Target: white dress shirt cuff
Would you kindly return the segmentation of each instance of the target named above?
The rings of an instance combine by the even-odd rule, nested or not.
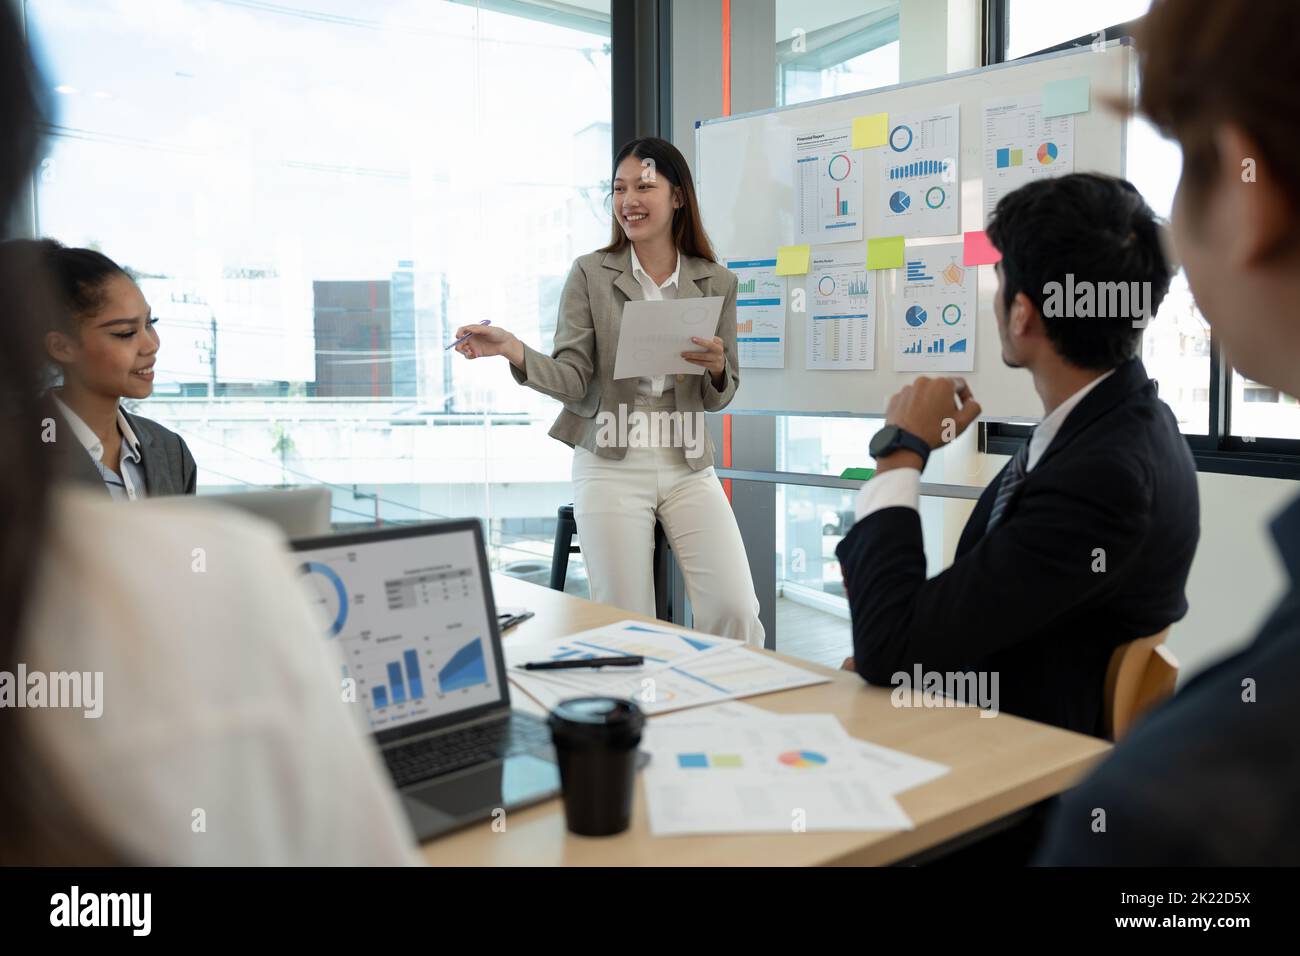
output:
[[[917,511],[919,498],[920,470],[913,468],[898,468],[871,477],[859,491],[856,501],[855,515],[858,521],[877,511],[892,507],[907,507]]]

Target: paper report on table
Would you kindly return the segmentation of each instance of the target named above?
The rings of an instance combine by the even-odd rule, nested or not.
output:
[[[737,302],[737,349],[740,367],[784,369],[785,364],[786,315],[785,310],[785,279],[776,274],[776,258],[727,259],[726,267],[738,276]]]
[[[862,240],[863,236],[863,204],[862,151],[850,149],[851,125],[839,127],[806,130],[793,135],[793,144],[795,245]]]
[[[746,647],[739,641],[681,631],[667,626],[657,627],[630,620],[574,635],[562,641],[505,642],[506,661],[511,681],[545,708],[577,693],[633,699],[649,715],[740,697],[827,682],[827,678]],[[532,671],[522,670],[522,664],[529,661],[562,660],[633,654],[646,658],[643,666]]]
[[[703,351],[702,347],[691,341],[693,336],[707,340],[716,336],[723,299],[720,295],[671,300],[653,301],[636,300],[625,303],[620,323],[614,375],[614,380],[674,374],[704,374],[703,366],[690,363],[680,356],[682,352]]]
[[[875,277],[865,267],[865,247],[862,242],[813,248],[806,284],[805,365],[810,370],[874,369],[875,365],[876,313]]]
[[[1074,115],[1044,118],[1041,92],[986,100],[984,104],[984,151],[983,162],[984,200],[984,221],[986,225],[1000,198],[1036,178],[1063,176],[1074,172]]]
[[[743,721],[721,718],[704,707],[664,722],[650,721],[641,744],[653,757],[644,774],[649,819],[653,834],[663,836],[697,833],[782,832],[909,829],[912,823],[895,799],[873,777],[873,767],[855,751],[854,742],[832,714],[791,715],[769,720]]]

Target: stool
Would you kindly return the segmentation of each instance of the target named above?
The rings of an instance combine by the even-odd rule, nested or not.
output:
[[[580,544],[575,544],[574,540],[577,536],[577,528],[571,503],[560,507],[557,512],[557,526],[553,546],[552,565],[550,575],[550,589],[563,592],[566,584],[569,555],[581,553]],[[660,522],[656,521],[654,535],[654,584],[656,617],[661,620],[672,621],[670,545]]]

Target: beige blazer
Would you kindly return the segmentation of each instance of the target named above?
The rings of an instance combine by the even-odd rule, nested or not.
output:
[[[618,421],[620,404],[630,413],[636,400],[637,379],[614,380],[613,375],[623,305],[630,300],[644,300],[643,290],[632,274],[630,247],[618,253],[593,252],[580,257],[574,262],[563,289],[553,351],[550,357],[524,344],[524,368],[510,367],[516,381],[562,402],[564,407],[548,434],[571,446],[582,447],[604,458],[620,460],[626,456],[626,446],[607,443],[598,446],[596,439],[606,412]],[[725,297],[715,335],[722,337],[725,355],[724,388],[715,389],[710,375],[677,375],[673,390],[677,410],[683,413],[718,412],[730,403],[740,382],[736,346],[736,309],[737,277],[721,265],[681,253],[677,298],[716,296]],[[694,471],[714,465],[714,445],[706,430],[703,455],[684,458]],[[606,427],[605,438],[617,430]]]

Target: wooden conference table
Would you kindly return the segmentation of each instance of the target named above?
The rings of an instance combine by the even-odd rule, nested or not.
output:
[[[654,837],[649,830],[643,787],[638,781],[632,824],[622,835],[602,838],[580,837],[567,832],[559,797],[509,814],[504,832],[494,832],[489,821],[430,841],[421,848],[432,865],[566,865],[589,866],[646,865],[881,865],[907,859],[993,823],[1071,787],[1109,750],[1102,740],[1004,714],[982,719],[975,708],[898,708],[891,705],[889,688],[868,687],[858,676],[778,654],[788,662],[831,677],[831,683],[745,698],[746,703],[780,713],[832,713],[851,735],[950,766],[950,773],[896,797],[915,825],[908,831]],[[499,574],[492,575],[497,605],[526,607],[537,615],[506,633],[504,640],[555,638],[626,619],[653,620]],[[512,685],[515,708],[543,714],[542,708]]]

